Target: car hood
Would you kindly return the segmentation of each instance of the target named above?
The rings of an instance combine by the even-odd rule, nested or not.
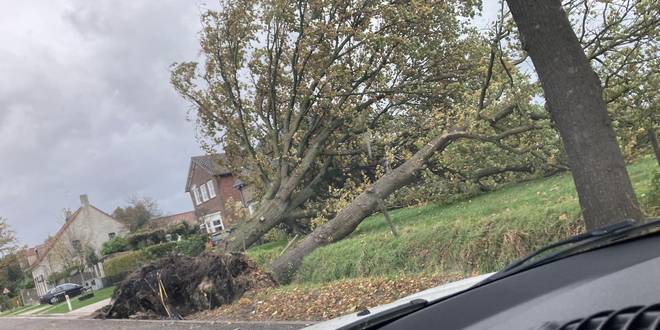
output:
[[[440,286],[434,287],[402,298],[390,303],[371,308],[369,308],[370,313],[363,316],[358,316],[357,312],[349,314],[333,319],[315,324],[304,329],[314,330],[329,329],[336,329],[348,325],[361,319],[362,318],[375,315],[401,305],[407,304],[414,299],[423,299],[431,302],[467,289],[495,273],[488,273],[445,284]]]

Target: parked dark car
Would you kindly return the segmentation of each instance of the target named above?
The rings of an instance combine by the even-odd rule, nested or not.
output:
[[[84,291],[84,287],[78,284],[70,283],[67,283],[56,286],[48,291],[44,295],[40,297],[40,304],[55,304],[65,300],[65,295],[71,297],[79,295]]]

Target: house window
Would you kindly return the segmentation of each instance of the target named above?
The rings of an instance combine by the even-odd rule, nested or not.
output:
[[[115,232],[110,232],[112,233],[108,233],[109,240],[110,238],[111,240],[115,238],[116,234]]]
[[[80,240],[72,240],[71,242],[73,249],[77,251],[81,251],[82,250],[82,246]]]
[[[215,198],[216,196],[215,188],[213,182],[213,180],[209,180],[206,184],[207,185],[208,191],[210,198]]]
[[[215,232],[224,230],[224,226],[220,212],[210,214],[204,217],[204,222],[206,226],[207,232],[208,233],[215,233]]]
[[[209,197],[206,185],[205,184],[200,187],[200,188],[202,196],[202,200],[205,202],[209,200]]]
[[[197,205],[201,204],[200,195],[198,187],[195,185],[194,184],[192,188],[195,201],[196,206]]]

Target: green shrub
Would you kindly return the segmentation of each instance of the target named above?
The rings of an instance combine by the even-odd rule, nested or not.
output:
[[[137,232],[126,237],[129,246],[131,250],[136,250],[144,248],[151,245],[158,244],[162,242],[166,241],[166,234],[164,230],[158,229],[159,230]]]
[[[149,260],[143,251],[132,251],[125,254],[113,257],[107,260],[103,264],[106,276],[114,276],[130,272],[134,270]]]
[[[187,222],[183,222],[171,227],[166,230],[166,234],[171,234],[173,238],[177,236],[175,235],[181,235],[179,236],[185,237],[196,234],[198,232],[197,228],[189,226]]]
[[[206,240],[203,236],[199,235],[195,235],[186,239],[176,242],[176,252],[189,256],[196,256],[202,253],[205,249]]]
[[[108,255],[113,253],[127,251],[129,248],[126,238],[119,236],[103,243],[101,249],[101,255]]]
[[[31,277],[26,277],[24,281],[23,288],[28,289],[36,288],[35,287],[34,279],[33,281]]]
[[[291,238],[282,228],[274,227],[276,228],[273,228],[265,234],[263,235],[262,240],[263,243],[278,242],[278,241],[287,240]]]
[[[174,252],[177,246],[177,242],[168,242],[152,245],[143,249],[145,256],[150,260],[158,259],[166,256]]]

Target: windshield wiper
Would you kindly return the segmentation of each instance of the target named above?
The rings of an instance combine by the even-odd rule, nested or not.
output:
[[[546,246],[525,257],[510,264],[500,271],[483,281],[481,284],[493,281],[504,277],[539,265],[547,262],[552,259],[556,259],[560,255],[564,255],[567,250],[572,250],[577,247],[581,247],[601,238],[614,236],[638,227],[637,222],[633,220],[625,220],[625,221],[584,233],[572,237]],[[543,257],[539,257],[548,251],[564,247],[568,247]]]

